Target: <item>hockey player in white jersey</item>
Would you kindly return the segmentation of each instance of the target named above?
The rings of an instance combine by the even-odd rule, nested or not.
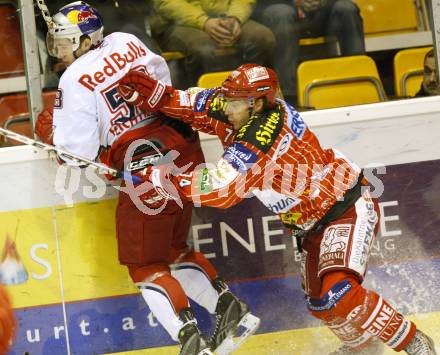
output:
[[[35,130],[40,139],[57,147],[91,160],[99,159],[106,164],[118,170],[126,170],[134,174],[172,149],[180,153],[175,162],[178,167],[191,163],[193,168],[203,161],[198,134],[185,124],[159,114],[144,114],[137,108],[128,105],[120,96],[116,88],[120,79],[130,70],[143,71],[167,84],[171,84],[169,71],[164,59],[150,51],[137,37],[126,33],[113,33],[103,38],[103,22],[99,13],[85,2],[77,1],[64,6],[51,18],[43,0],[38,0],[38,4],[48,25],[47,45],[49,54],[61,60],[67,67],[61,78],[53,110],[44,111],[39,115]],[[211,347],[219,353],[226,353],[237,347],[229,342],[241,323],[245,324],[246,331],[242,341],[258,327],[259,319],[250,314],[246,305],[233,295],[204,255],[189,248],[186,241],[190,225],[193,204],[184,201],[181,207],[174,201],[168,201],[153,189],[144,193],[140,197],[148,211],[162,211],[151,216],[140,211],[126,193],[120,192],[116,216],[119,263],[127,266],[131,277],[140,290],[144,299],[153,313],[174,340],[181,343],[180,355],[212,354]],[[188,296],[217,317],[217,325],[211,340],[204,340],[188,301]],[[126,154],[138,139],[148,140],[149,144],[137,145],[127,161]],[[152,112],[157,102],[151,101]]]

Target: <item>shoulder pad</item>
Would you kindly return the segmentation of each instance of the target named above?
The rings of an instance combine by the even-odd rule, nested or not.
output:
[[[264,153],[267,153],[274,143],[280,133],[284,123],[284,110],[280,107],[275,109],[252,116],[249,120],[237,133],[235,137],[235,140],[245,141],[251,144]]]
[[[230,124],[229,120],[228,122],[228,117],[224,112],[225,105],[226,101],[223,97],[218,97],[217,95],[211,102],[208,111],[208,116],[210,117],[218,120],[225,123]]]

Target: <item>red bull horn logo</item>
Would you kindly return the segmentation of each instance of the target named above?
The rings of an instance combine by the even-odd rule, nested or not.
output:
[[[98,19],[98,17],[92,12],[88,10],[79,11],[77,10],[71,10],[66,16],[69,20],[70,22],[74,24],[78,24],[86,22],[91,19]]]

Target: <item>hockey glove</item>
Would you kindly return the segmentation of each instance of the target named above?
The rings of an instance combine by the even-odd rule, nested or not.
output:
[[[170,99],[170,95],[174,89],[170,86],[168,86],[159,80],[155,80],[147,74],[133,70],[127,73],[120,81],[117,89],[122,98],[127,102],[146,112],[155,112],[159,111],[161,107],[165,106]]]
[[[35,126],[35,133],[41,141],[47,144],[53,145],[53,108],[49,108],[43,110],[38,116]]]
[[[174,176],[189,168],[190,164],[180,168],[175,165],[174,161],[179,154],[177,151],[171,150],[162,159],[162,163],[159,165],[150,165],[141,171],[135,174],[142,180],[142,184],[135,184],[136,189],[140,188],[140,197],[145,203],[148,200],[156,198],[155,196],[159,196],[163,199],[168,200],[173,199],[181,208],[183,205],[180,196],[176,187],[173,182],[174,180]]]
[[[141,174],[144,181],[149,181],[154,187],[154,188],[159,195],[166,199],[175,199],[178,195],[176,188],[174,186],[170,180],[170,173],[166,166],[154,167],[156,166],[149,166],[143,170]]]

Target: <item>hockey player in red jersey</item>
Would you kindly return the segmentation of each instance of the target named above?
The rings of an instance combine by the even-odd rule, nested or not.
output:
[[[15,336],[16,328],[16,321],[13,308],[8,294],[6,288],[2,285],[0,285],[0,354],[5,354],[9,351]]]
[[[198,134],[186,124],[160,114],[146,114],[137,108],[127,105],[116,90],[119,80],[131,70],[141,70],[170,85],[170,74],[165,60],[152,52],[133,35],[121,32],[113,33],[103,38],[103,25],[101,16],[94,8],[79,0],[61,8],[58,13],[51,18],[44,4],[38,2],[49,28],[47,42],[49,53],[64,62],[68,68],[61,77],[54,109],[45,111],[39,115],[35,130],[41,140],[90,160],[98,159],[115,169],[135,174],[143,169],[146,165],[159,160],[171,150],[176,151],[180,154],[175,163],[177,167],[189,165],[194,166],[204,161]],[[131,277],[154,315],[174,340],[180,342],[182,355],[212,354],[211,347],[215,349],[232,337],[240,321],[252,318],[254,332],[259,324],[259,319],[250,314],[246,305],[235,297],[204,255],[189,248],[187,244],[193,205],[189,200],[179,205],[174,200],[168,201],[154,190],[142,192],[139,199],[142,205],[140,210],[128,194],[120,192],[116,215],[116,226],[119,262],[127,266]],[[218,318],[214,334],[209,341],[202,336],[189,303],[188,296]],[[142,137],[143,143],[135,144]]]
[[[224,153],[215,165],[200,168],[185,174],[175,174],[161,167],[148,167],[140,174],[144,180],[152,183],[158,190],[165,189],[170,181],[185,199],[213,207],[228,208],[253,193],[267,206],[277,206],[277,212],[285,226],[297,237],[298,247],[302,252],[303,266],[302,284],[310,313],[322,321],[345,344],[333,354],[370,353],[378,339],[396,351],[404,350],[409,354],[428,355],[436,354],[432,340],[396,311],[394,307],[375,292],[364,288],[362,282],[366,272],[368,256],[379,225],[378,201],[370,195],[362,170],[335,149],[324,149],[298,113],[287,103],[276,97],[278,82],[275,74],[271,69],[253,64],[245,64],[232,72],[219,88],[205,90],[193,88],[183,92],[168,86],[157,96],[159,82],[142,73],[130,72],[121,80],[120,92],[127,101],[145,111],[158,111],[192,125],[195,129],[217,135],[224,145]],[[152,107],[150,103],[153,93],[158,106]]]

